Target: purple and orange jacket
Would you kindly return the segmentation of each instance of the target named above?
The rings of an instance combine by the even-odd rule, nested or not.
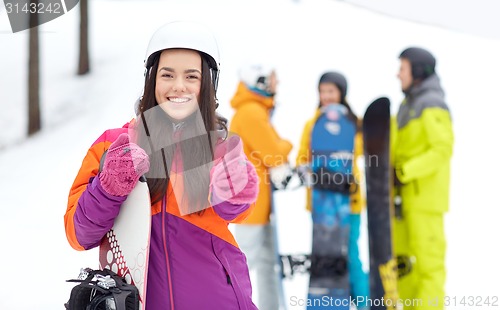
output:
[[[240,309],[257,310],[251,299],[252,291],[246,259],[228,228],[228,223],[244,221],[254,205],[233,205],[226,201],[207,209],[201,214],[181,215],[170,184],[165,199],[152,205],[152,215],[149,264],[146,303],[146,310],[223,309],[231,310]],[[126,197],[113,196],[104,191],[97,176],[101,157],[115,139],[122,133],[127,132],[129,123],[122,128],[107,130],[93,143],[85,157],[69,193],[68,205],[64,219],[67,238],[71,246],[77,250],[87,250],[98,246],[102,238],[112,226]]]

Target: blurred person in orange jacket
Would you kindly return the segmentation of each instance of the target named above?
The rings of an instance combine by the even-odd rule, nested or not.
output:
[[[246,220],[235,227],[235,237],[241,248],[247,257],[250,270],[255,270],[258,284],[253,287],[257,289],[258,297],[257,307],[262,310],[274,310],[279,308],[277,276],[275,272],[276,253],[273,235],[273,229],[270,223],[270,216],[272,208],[272,186],[278,189],[286,188],[286,181],[292,176],[292,170],[288,163],[288,157],[293,145],[288,141],[280,137],[271,123],[270,118],[275,105],[274,97],[276,92],[278,82],[275,69],[265,64],[253,64],[243,65],[239,72],[240,82],[231,101],[231,106],[236,110],[230,123],[230,131],[240,136],[243,142],[245,153],[254,166],[260,179],[259,194],[253,211]]]

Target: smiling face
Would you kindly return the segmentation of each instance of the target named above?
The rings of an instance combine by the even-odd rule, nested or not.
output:
[[[338,88],[336,84],[328,82],[324,82],[326,83],[321,83],[319,86],[319,92],[320,102],[321,106],[323,106],[334,103],[340,103],[341,101],[341,92],[339,88]]]
[[[201,85],[202,69],[202,64],[200,54],[196,51],[185,49],[169,49],[163,51],[160,56],[156,79],[155,96],[156,100],[165,113],[167,113],[172,119],[181,120],[187,117],[197,110]]]

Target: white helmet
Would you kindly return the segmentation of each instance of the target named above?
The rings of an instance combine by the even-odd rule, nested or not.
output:
[[[263,63],[247,63],[240,67],[239,74],[240,79],[246,86],[250,88],[254,88],[265,91],[268,88],[269,78],[274,69],[271,65]]]
[[[207,55],[210,68],[211,68],[212,80],[216,91],[217,89],[218,79],[220,68],[220,56],[217,42],[213,34],[209,31],[205,25],[189,21],[174,21],[166,24],[161,27],[155,32],[150,40],[145,57],[144,65],[148,71],[152,64],[150,57],[155,53],[166,49],[177,48],[182,48],[195,50],[203,53]]]

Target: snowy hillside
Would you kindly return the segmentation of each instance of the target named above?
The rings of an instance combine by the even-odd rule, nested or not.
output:
[[[90,7],[92,73],[84,77],[76,77],[79,7],[40,27],[43,131],[30,139],[25,139],[26,113],[27,31],[12,34],[4,8],[0,4],[0,127],[0,261],[3,271],[0,287],[0,309],[61,310],[72,286],[64,281],[76,276],[81,266],[97,267],[97,251],[76,252],[67,244],[63,223],[69,189],[87,149],[103,130],[121,125],[133,117],[133,103],[140,94],[143,81],[143,57],[150,36],[157,27],[172,19],[197,19],[208,25],[215,31],[220,43],[222,67],[219,89],[220,113],[230,118],[232,113],[229,102],[237,84],[237,65],[248,57],[275,63],[280,82],[274,119],[278,131],[295,144],[291,160],[295,156],[303,124],[311,117],[317,104],[317,82],[322,71],[334,69],[344,72],[349,82],[348,98],[357,114],[361,114],[374,98],[385,95],[392,99],[393,114],[402,98],[397,77],[399,51],[411,44],[429,48],[437,56],[437,66],[453,117],[456,141],[452,165],[451,210],[446,219],[448,246],[448,265],[447,294],[452,297],[500,295],[500,254],[494,245],[500,233],[500,210],[496,197],[500,168],[496,163],[496,134],[500,132],[498,88],[500,65],[500,40],[487,39],[391,18],[338,1],[328,0],[259,0],[240,2],[227,0],[141,1],[91,0]],[[276,199],[281,220],[281,245],[284,252],[305,252],[310,248],[311,222],[304,209],[305,193],[301,189],[280,193]],[[289,296],[306,297],[307,279],[303,277],[285,285]]]

